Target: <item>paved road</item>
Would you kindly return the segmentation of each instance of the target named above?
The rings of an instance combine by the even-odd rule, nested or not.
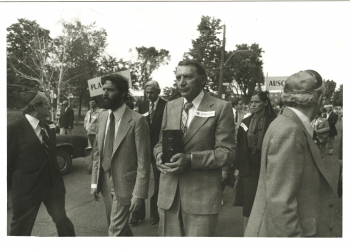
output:
[[[88,158],[78,158],[73,161],[73,166],[70,173],[64,176],[65,183],[67,192],[66,197],[66,206],[67,214],[74,224],[77,236],[107,236],[107,222],[105,217],[104,204],[102,200],[97,202],[92,200],[89,194],[90,186],[90,181],[91,175],[86,174],[85,167],[88,163]],[[242,216],[242,207],[232,207],[230,199],[232,195],[232,188],[227,187],[224,192],[223,196],[225,203],[219,216],[219,220],[216,232],[216,236],[227,237],[243,237],[242,225],[243,221]],[[34,236],[57,236],[56,229],[44,206],[41,206],[32,234]],[[149,200],[147,200],[147,213],[146,220],[138,226],[133,226],[132,229],[135,236],[157,236],[157,226],[152,226],[149,222]],[[335,230],[336,236],[342,237],[342,199],[336,198],[334,204],[336,225]],[[9,232],[12,213],[11,203],[8,197],[7,222],[7,231]],[[338,169],[329,165],[328,169],[334,180],[337,179]],[[337,155],[339,143],[339,137],[336,137],[335,146],[335,152]],[[151,179],[149,191],[153,190],[153,181]],[[338,131],[341,126],[337,123]]]

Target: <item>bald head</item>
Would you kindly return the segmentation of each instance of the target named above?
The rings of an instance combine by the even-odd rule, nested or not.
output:
[[[144,92],[148,101],[153,102],[155,102],[158,98],[160,93],[160,89],[159,85],[157,81],[152,80],[148,82],[147,82],[144,87]]]

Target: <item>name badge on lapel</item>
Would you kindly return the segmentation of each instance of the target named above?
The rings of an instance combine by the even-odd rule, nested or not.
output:
[[[142,115],[144,116],[148,116],[149,114],[149,112],[147,112]]]
[[[51,129],[55,129],[56,128],[55,124],[49,124],[49,128]]]
[[[215,111],[196,111],[195,116],[202,117],[214,117],[215,115]]]
[[[245,130],[245,133],[248,129],[248,127],[243,123],[242,122],[240,126]]]

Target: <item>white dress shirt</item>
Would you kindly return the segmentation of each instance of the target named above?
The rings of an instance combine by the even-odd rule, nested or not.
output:
[[[202,100],[204,95],[204,91],[202,90],[198,95],[192,102],[193,106],[189,109],[188,113],[188,117],[186,127],[189,128],[191,122],[197,111],[200,104]],[[184,104],[188,102],[185,97],[184,100]]]
[[[28,114],[25,114],[25,116],[28,121],[32,127],[35,133],[39,139],[42,144],[42,137],[40,131],[41,133],[41,126],[39,124],[39,120],[36,118]],[[47,133],[46,130],[45,132]]]
[[[122,106],[113,112],[115,119],[115,128],[114,141],[115,141],[119,127],[121,119],[124,113],[126,108],[126,104],[124,103]],[[107,134],[110,121],[110,115],[112,112],[113,111],[109,110],[108,109],[109,113],[106,125],[105,134],[104,145],[105,143]]]

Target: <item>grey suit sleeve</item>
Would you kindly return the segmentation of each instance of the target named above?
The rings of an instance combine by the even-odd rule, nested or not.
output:
[[[138,164],[137,169],[137,173],[135,186],[132,194],[134,197],[146,199],[148,195],[149,181],[150,176],[151,158],[151,148],[150,143],[149,130],[146,118],[142,116],[136,123],[135,128],[135,141],[137,153]]]
[[[215,130],[215,144],[213,150],[208,150],[197,152],[191,152],[192,156],[191,169],[202,169],[221,168],[232,164],[234,159],[235,141],[234,136],[235,132],[234,118],[231,105],[227,102],[219,114],[219,115]]]
[[[273,232],[275,237],[293,237],[302,236],[302,230],[298,215],[298,204],[297,195],[303,172],[304,160],[305,142],[306,139],[302,130],[292,128],[285,130],[271,130],[264,140],[264,144],[267,145],[266,155],[262,162],[266,160],[266,208],[267,218],[269,218],[267,225],[269,232]]]

